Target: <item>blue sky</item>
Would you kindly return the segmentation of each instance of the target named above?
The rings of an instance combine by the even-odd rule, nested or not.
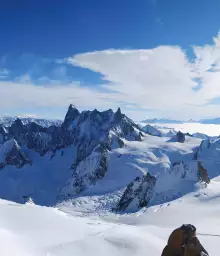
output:
[[[68,105],[73,102],[80,110],[97,108],[101,110],[121,106],[124,112],[136,120],[147,117],[198,118],[220,116],[219,106],[220,100],[220,76],[219,72],[220,60],[220,42],[218,33],[220,29],[220,1],[216,0],[211,1],[187,0],[182,1],[170,0],[141,0],[137,1],[121,0],[83,0],[44,1],[14,0],[9,0],[1,3],[0,14],[0,28],[1,32],[0,49],[0,93],[4,99],[0,104],[0,115],[35,115],[40,117],[63,118]]]

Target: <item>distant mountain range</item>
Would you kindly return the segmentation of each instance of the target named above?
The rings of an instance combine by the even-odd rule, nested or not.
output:
[[[166,118],[158,119],[154,118],[152,119],[148,119],[140,121],[143,123],[149,123],[154,124],[158,123],[163,124],[161,123],[166,124],[171,123],[180,124],[185,122],[180,120],[164,119]]]
[[[3,116],[5,117],[0,117],[0,124],[4,126],[8,126],[12,125],[12,124],[15,120],[19,118],[22,122],[25,125],[29,123],[33,122],[43,127],[48,127],[52,125],[60,126],[62,123],[62,121],[61,120],[51,119],[36,118],[30,117],[22,117],[14,116],[16,117],[11,117]]]
[[[189,123],[193,123],[210,124],[220,124],[220,118],[205,119],[195,120],[191,119],[186,121],[182,120],[164,119],[166,118],[158,119],[154,118],[152,119],[148,119],[140,121],[143,123],[154,124],[159,124],[157,123],[164,124],[178,124]]]

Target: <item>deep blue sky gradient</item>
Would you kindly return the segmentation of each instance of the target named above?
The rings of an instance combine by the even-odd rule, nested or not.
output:
[[[220,9],[220,1],[216,0],[192,0],[165,0],[104,0],[18,0],[9,0],[0,2],[0,29],[1,33],[0,48],[0,56],[7,54],[12,54],[19,55],[25,53],[29,53],[47,58],[61,58],[78,53],[109,48],[151,48],[156,46],[165,44],[172,45],[181,45],[184,49],[193,44],[200,45],[211,42],[211,38],[216,34],[219,29],[220,25],[219,13]]]

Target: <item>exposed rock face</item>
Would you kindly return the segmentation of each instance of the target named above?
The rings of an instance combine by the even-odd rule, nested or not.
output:
[[[28,133],[27,136],[27,145],[29,149],[33,149],[37,152],[39,152],[42,157],[47,151],[51,149],[52,151],[52,137],[50,134],[39,132],[35,132],[37,133]]]
[[[173,173],[176,175],[178,172],[180,176],[181,174],[181,178],[193,180],[197,181],[202,181],[209,185],[210,181],[208,174],[208,171],[203,167],[201,162],[199,161],[191,161],[189,162],[173,163],[172,172]]]
[[[185,134],[179,131],[179,133],[178,131],[176,135],[172,137],[170,141],[182,143],[186,142],[185,141]]]
[[[102,145],[98,145],[90,155],[83,160],[81,160],[77,165],[73,166],[74,170],[73,175],[74,178],[69,180],[67,187],[63,190],[63,195],[66,197],[78,194],[90,186],[96,184],[96,182],[104,177],[107,171],[108,166],[107,155],[108,157],[108,152],[106,148]]]
[[[12,124],[9,128],[9,133],[15,137],[19,136],[21,134],[25,133],[27,130],[26,131],[25,127],[22,122],[18,117]]]
[[[30,133],[45,132],[47,132],[48,129],[44,127],[43,127],[38,124],[34,122],[32,122],[28,123],[25,127],[27,127],[27,131]]]
[[[179,178],[184,179],[193,180],[198,181],[198,170],[196,161],[191,161],[187,162],[181,161],[183,162],[177,162],[173,163],[172,167],[170,171],[170,173],[172,176],[177,178],[179,175]]]
[[[2,125],[0,125],[0,144],[2,144],[7,140],[8,134],[7,128]]]
[[[198,162],[198,175],[199,179],[207,184],[211,183],[210,182],[210,179],[208,175],[208,171],[203,167],[201,162],[199,160]]]
[[[114,210],[116,211],[135,210],[140,209],[138,208],[146,207],[151,199],[153,195],[154,188],[156,183],[156,178],[148,173],[142,177],[138,177],[132,182],[128,185],[124,193],[119,202]]]
[[[183,143],[185,140],[185,134],[183,134],[183,133],[179,131],[176,135],[176,141],[180,143]]]
[[[115,114],[114,119],[116,123],[118,123],[122,121],[123,117],[122,112],[121,114],[121,110],[122,109],[118,108]]]
[[[2,145],[0,150],[2,155],[1,154],[0,164],[0,168],[4,168],[7,165],[13,165],[20,169],[22,167],[26,164],[30,164],[31,162],[19,146],[16,140],[12,139],[6,142]]]
[[[63,123],[62,126],[63,127],[66,129],[71,128],[74,126],[74,123],[73,123],[75,119],[79,116],[80,112],[71,104],[69,107],[67,112]]]

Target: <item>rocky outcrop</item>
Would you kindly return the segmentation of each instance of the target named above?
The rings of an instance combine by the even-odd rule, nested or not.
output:
[[[76,107],[71,104],[69,107],[65,117],[64,121],[62,125],[63,128],[68,129],[72,129],[74,126],[74,120],[78,117],[80,113]]]
[[[52,137],[50,134],[39,132],[35,132],[37,133],[28,133],[27,136],[27,145],[29,149],[33,149],[37,152],[42,156],[47,152],[50,150],[52,151]]]
[[[108,160],[107,162],[108,150],[102,145],[98,145],[89,156],[79,162],[73,166],[74,170],[73,173],[73,177],[71,177],[67,184],[62,193],[65,197],[73,196],[78,194],[83,191],[87,188],[96,184],[96,182],[104,177],[107,171],[108,167]]]
[[[46,133],[48,129],[46,127],[42,127],[42,126],[34,122],[29,122],[31,123],[26,124],[27,132],[30,133],[37,133],[41,132],[42,133]]]
[[[208,175],[208,171],[205,169],[200,161],[198,161],[198,176],[199,180],[200,180],[205,183],[208,184],[210,183],[210,179]]]
[[[20,168],[24,166],[26,164],[31,164],[31,162],[26,155],[19,146],[16,140],[12,139],[2,144],[0,150],[1,154],[0,159],[0,168],[3,169],[6,165],[10,165],[15,166],[18,168]]]
[[[154,189],[156,182],[156,178],[148,173],[147,174],[142,176],[143,177],[138,177],[132,182],[128,185],[119,202],[116,207],[112,210],[116,211],[124,211],[126,210],[131,211],[139,209],[147,206],[153,195]]]
[[[172,168],[170,174],[174,174],[175,176],[179,175],[182,178],[190,180],[195,180],[195,182],[201,181],[207,183],[205,184],[209,184],[210,183],[210,179],[208,175],[208,171],[205,169],[200,161],[191,161],[187,162],[181,161],[183,162],[174,162],[172,166]]]
[[[185,134],[179,131],[180,132],[176,132],[178,133],[172,137],[170,141],[171,142],[175,142],[184,143],[185,141]]]
[[[18,117],[12,124],[9,128],[9,133],[13,136],[17,138],[20,134],[23,134],[27,132],[27,130],[25,126],[24,126],[22,122]]]
[[[123,118],[123,116],[121,112],[121,110],[122,109],[118,108],[114,116],[114,121],[117,123],[121,122]]]
[[[8,133],[7,128],[0,124],[0,144],[2,144],[6,141],[8,137]]]
[[[177,131],[176,137],[176,141],[180,143],[186,142],[185,141],[185,134],[183,134],[183,133],[179,131],[178,133]]]
[[[117,136],[125,138],[128,140],[131,140],[142,141],[143,134],[142,134],[140,129],[138,125],[136,125],[133,121],[123,114],[122,115],[121,111],[119,107],[118,109],[114,115],[114,117],[110,124],[110,130],[112,130]]]

